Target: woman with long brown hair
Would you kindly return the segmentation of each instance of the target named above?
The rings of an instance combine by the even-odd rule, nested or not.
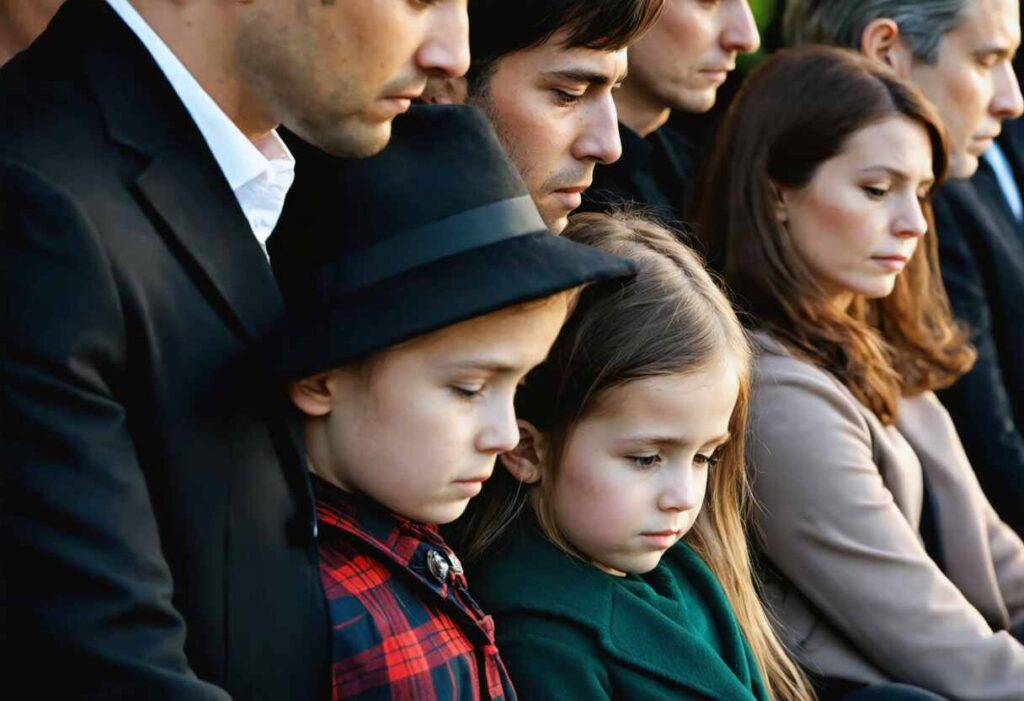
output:
[[[823,698],[836,698],[866,685],[895,680],[959,699],[1007,701],[1024,699],[1024,544],[993,512],[979,486],[950,420],[933,393],[970,369],[974,355],[952,317],[939,274],[929,197],[946,170],[945,136],[934,112],[918,92],[885,69],[843,49],[817,48],[781,51],[753,74],[730,109],[701,187],[698,229],[755,332],[756,361],[751,397],[750,464],[768,578],[767,595],[787,647],[816,678]]]
[[[588,214],[575,217],[564,236],[632,260],[639,274],[627,283],[585,289],[545,363],[529,374],[515,401],[522,439],[471,505],[462,552],[471,565],[476,594],[496,619],[496,637],[520,696],[531,699],[719,699],[731,701],[809,701],[811,696],[802,674],[783,649],[762,608],[753,582],[744,526],[748,495],[743,455],[751,352],[744,332],[729,303],[696,256],[664,228],[637,216]]]

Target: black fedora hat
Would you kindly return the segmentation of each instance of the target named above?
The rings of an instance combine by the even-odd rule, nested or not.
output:
[[[284,379],[296,379],[351,362],[376,351],[459,322],[595,281],[631,275],[634,268],[629,261],[553,235],[547,230],[516,169],[505,154],[484,115],[470,106],[419,106],[394,121],[390,145],[378,155],[364,159],[337,159],[292,138],[289,144],[297,157],[296,179],[267,249],[288,310],[272,349],[273,361]]]

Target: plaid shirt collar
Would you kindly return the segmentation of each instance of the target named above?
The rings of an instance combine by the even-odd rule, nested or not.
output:
[[[345,491],[313,474],[314,491],[317,503],[317,518],[322,528],[336,529],[355,537],[374,548],[378,555],[388,559],[412,573],[424,584],[443,598],[448,598],[451,585],[465,591],[467,584],[461,562],[434,526],[421,523],[396,514],[365,495]],[[476,614],[483,616],[473,601],[469,607]]]
[[[493,620],[484,614],[468,592],[461,564],[435,528],[392,513],[364,495],[349,493],[314,477],[320,535],[320,570],[329,604],[334,641],[332,648],[333,698],[362,699],[379,698],[380,693],[432,701],[456,699],[468,701],[515,701],[516,696],[494,642]],[[371,626],[354,624],[356,620],[373,621]]]

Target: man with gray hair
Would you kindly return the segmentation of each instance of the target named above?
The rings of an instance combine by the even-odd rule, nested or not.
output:
[[[1024,535],[1024,361],[1024,248],[1024,224],[1011,205],[1022,200],[1011,166],[1024,175],[1024,155],[1016,147],[1004,153],[996,142],[1004,120],[1018,118],[1024,110],[1020,90],[1011,62],[1020,42],[1019,5],[1017,0],[794,0],[786,11],[784,32],[788,43],[828,43],[848,46],[885,62],[916,85],[934,103],[946,127],[950,146],[950,181],[938,190],[934,202],[943,278],[955,315],[970,327],[978,358],[973,370],[939,395],[950,413],[985,492],[1003,520]]]
[[[949,135],[951,156],[950,177],[967,178],[977,169],[977,160],[999,134],[1003,120],[1019,117],[1024,108],[1011,61],[1020,41],[1019,9],[1017,0],[795,0],[787,7],[784,25],[787,44],[823,43],[847,46],[890,65],[897,74],[915,84],[937,108]]]

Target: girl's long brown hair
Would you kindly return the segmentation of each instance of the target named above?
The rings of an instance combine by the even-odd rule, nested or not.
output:
[[[737,305],[752,315],[755,325],[773,334],[796,352],[835,375],[887,425],[896,421],[898,398],[947,386],[971,368],[975,355],[967,343],[967,332],[953,320],[941,278],[930,201],[923,207],[929,230],[888,297],[872,301],[857,295],[848,309],[836,309],[802,261],[785,229],[775,218],[775,186],[799,188],[809,183],[822,163],[839,154],[852,134],[889,117],[902,116],[924,126],[932,144],[933,170],[938,183],[946,175],[947,155],[944,132],[933,109],[915,88],[903,82],[884,66],[844,49],[816,46],[779,51],[751,75],[730,108],[697,194],[697,231],[734,294]]]
[[[574,426],[598,406],[609,390],[646,377],[699,371],[727,361],[740,376],[739,397],[730,422],[731,439],[722,449],[719,462],[710,471],[706,501],[686,539],[719,579],[754,653],[772,699],[802,701],[813,697],[803,675],[787,654],[770,626],[754,583],[744,524],[751,500],[744,462],[744,439],[750,379],[750,349],[743,329],[725,296],[711,278],[699,257],[661,226],[634,215],[580,214],[573,219],[564,236],[634,260],[640,269],[635,279],[585,288],[546,361],[529,375],[516,400],[517,416],[533,423],[546,436],[546,469],[557,469],[564,446]],[[463,527],[462,551],[471,562],[492,547],[523,507],[529,505],[548,539],[571,554],[577,553],[560,533],[542,485],[523,485],[499,467],[481,495],[472,502]]]

